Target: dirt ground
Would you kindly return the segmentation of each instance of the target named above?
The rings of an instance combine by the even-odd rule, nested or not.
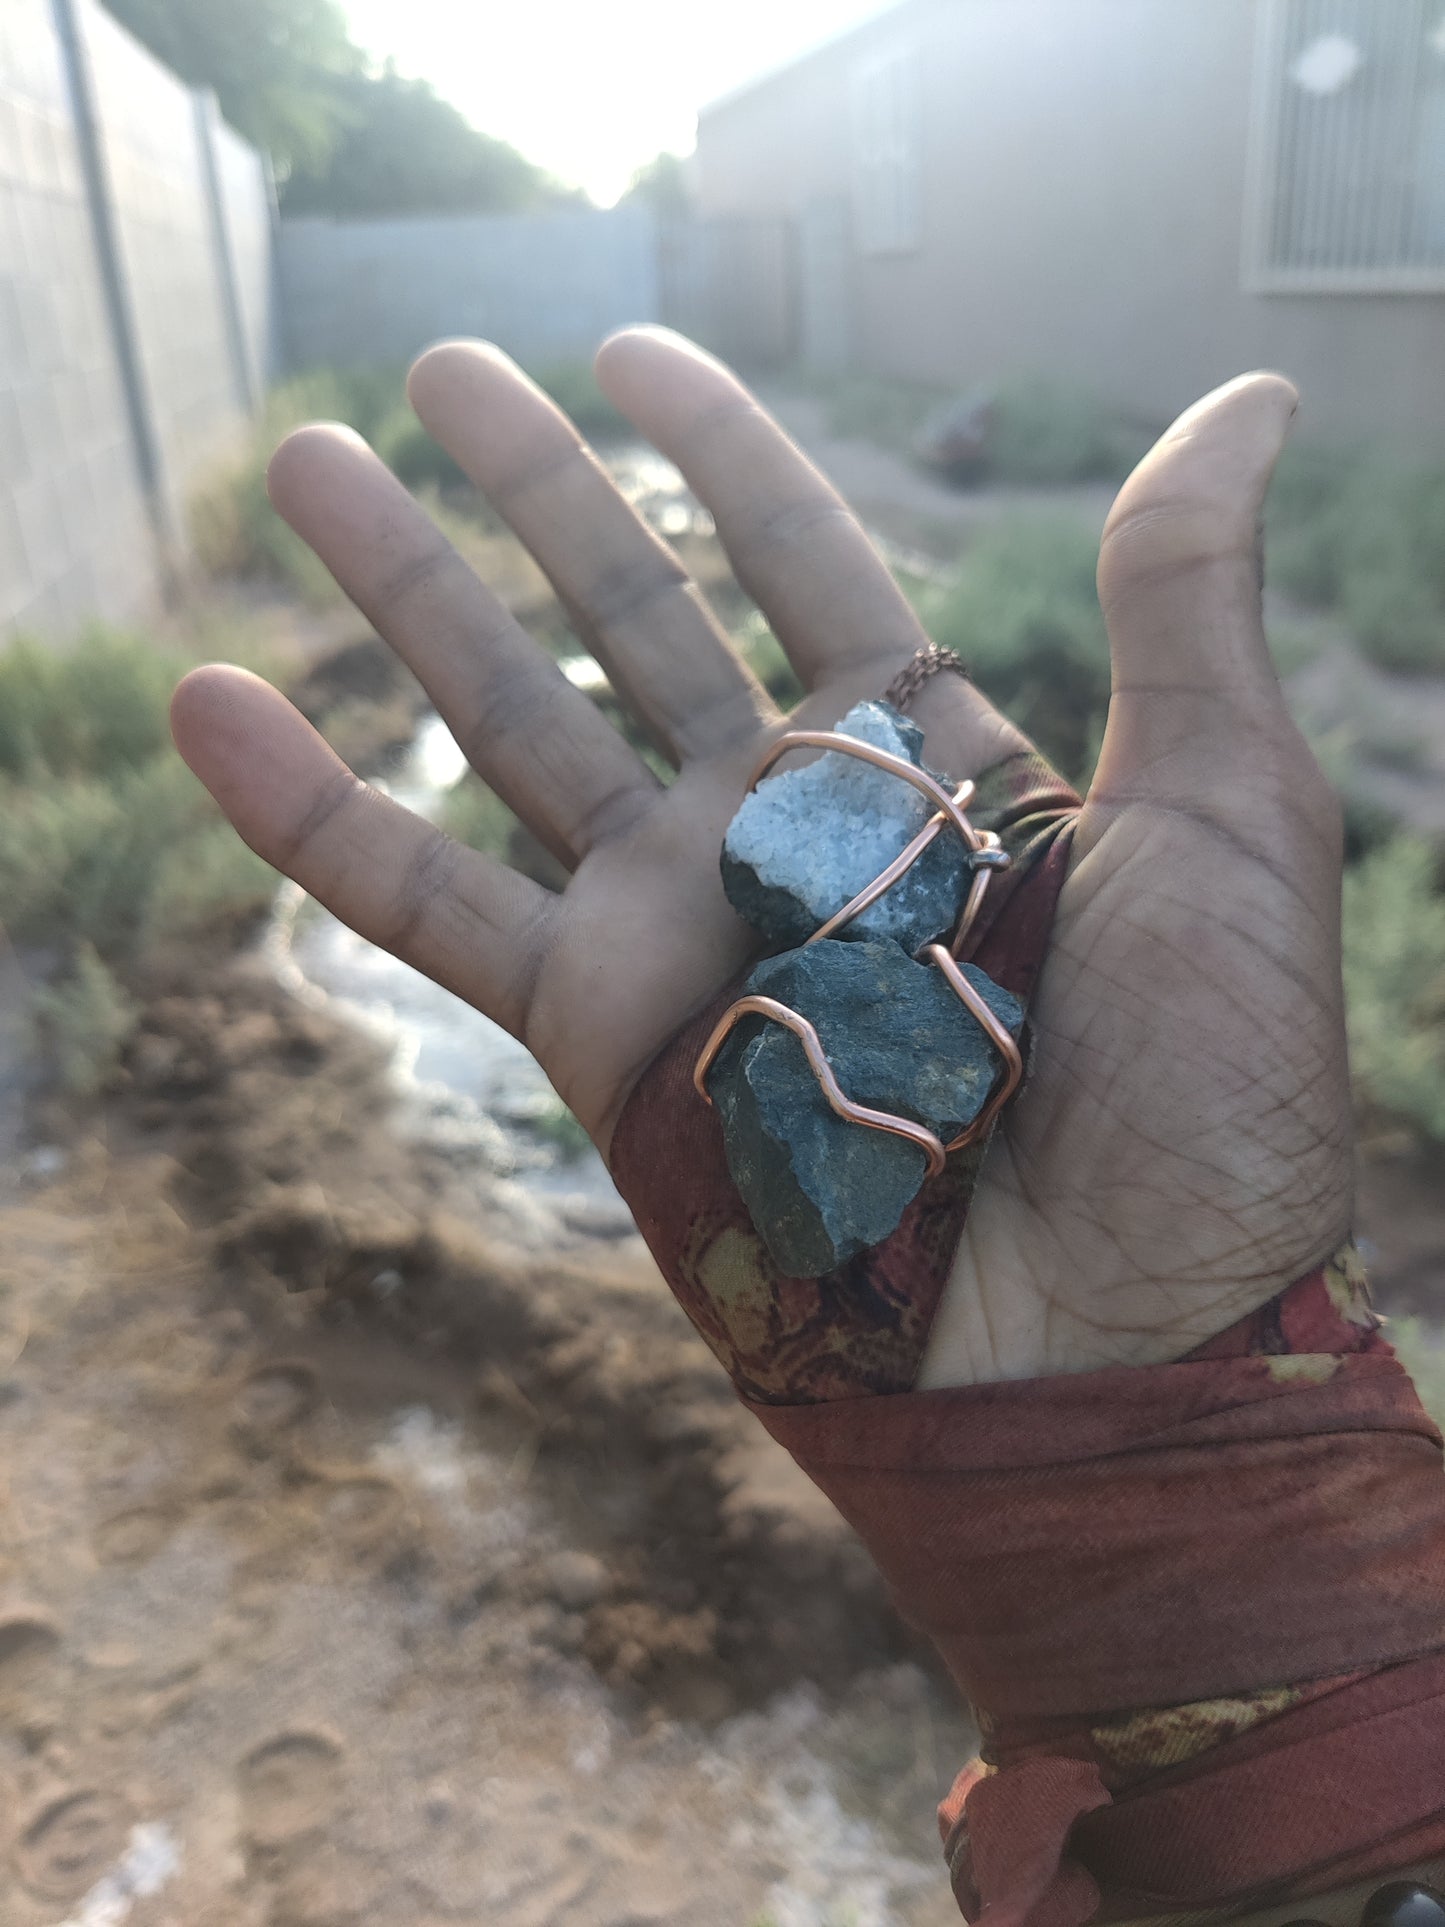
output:
[[[157,983],[124,1090],[102,1116],[79,1122],[42,1107],[0,1215],[0,1918],[9,1926],[333,1927],[333,1923],[688,1924],[941,1923],[951,1917],[930,1810],[971,1743],[963,1722],[894,1619],[859,1548],[740,1410],[633,1238],[593,1242],[551,1225],[500,1179],[479,1214],[475,1175],[397,1145],[377,1049],[242,963],[213,973],[204,993]]]
[[[588,1239],[512,1185],[399,1141],[379,1048],[244,960],[155,984],[124,1088],[99,1116],[41,1104],[0,1204],[0,1893],[5,1927],[341,1927],[347,1923],[723,1927],[933,1927],[955,1917],[933,1846],[931,1807],[972,1744],[952,1697],[887,1608],[867,1560],[832,1514],[736,1405],[635,1238]],[[1436,1174],[1399,1154],[1366,1167],[1364,1222],[1386,1307],[1440,1315],[1445,1245]]]
[[[907,461],[903,456],[862,438],[836,436],[828,429],[828,404],[815,396],[785,391],[767,391],[763,399],[785,428],[828,477],[874,533],[891,542],[947,562],[957,554],[963,539],[983,526],[1021,514],[1067,515],[1102,530],[1117,491],[1108,483],[1067,484],[1048,487],[991,485],[978,488],[958,488]]]
[[[0,953],[0,1927],[762,1927],[940,1927],[956,1918],[937,1850],[932,1808],[974,1743],[951,1692],[888,1608],[871,1566],[833,1513],[744,1414],[619,1215],[540,1195],[469,1149],[410,1138],[386,1047],[255,953],[155,966],[122,1085],[102,1107],[74,1112],[36,1094],[15,960]],[[286,623],[297,697],[364,769],[408,741],[418,696],[373,641],[344,646],[352,618]],[[1445,1222],[1439,1170],[1379,1141],[1362,1168],[1361,1227],[1384,1307],[1445,1323]],[[881,529],[919,547],[1017,503],[953,494],[865,444],[829,444],[802,402],[786,421]],[[536,581],[522,570],[508,596],[546,627]],[[718,549],[693,531],[691,561],[725,585]],[[1311,686],[1321,708],[1349,698],[1336,670]],[[1069,490],[1069,506],[1103,520],[1105,494]]]

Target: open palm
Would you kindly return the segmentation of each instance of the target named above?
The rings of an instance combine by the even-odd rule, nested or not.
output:
[[[1339,822],[1331,797],[1285,710],[1261,632],[1256,534],[1260,500],[1295,401],[1286,382],[1259,375],[1222,390],[1184,418],[1127,483],[1107,529],[1100,578],[1116,668],[1109,727],[1036,1004],[1034,1074],[990,1151],[924,1367],[925,1384],[1173,1357],[1270,1295],[1338,1243],[1350,1220],[1350,1154],[1338,953]],[[271,468],[272,499],[424,685],[476,770],[574,873],[560,896],[457,844],[353,776],[282,696],[240,670],[210,667],[187,677],[174,704],[177,744],[249,843],[361,933],[425,971],[522,1038],[604,1150],[628,1093],[657,1050],[737,973],[754,941],[722,897],[717,850],[762,744],[782,721],[668,548],[642,526],[565,418],[495,349],[451,343],[424,356],[409,385],[419,415],[533,552],[624,703],[679,773],[665,786],[487,590],[363,443],[338,427],[306,428],[284,442]],[[674,336],[638,329],[607,343],[597,367],[608,396],[684,471],[809,692],[794,720],[830,727],[855,700],[880,693],[923,641],[914,617],[847,508],[726,370]],[[931,765],[959,778],[987,769],[1021,741],[979,692],[948,676],[929,683],[914,704]]]

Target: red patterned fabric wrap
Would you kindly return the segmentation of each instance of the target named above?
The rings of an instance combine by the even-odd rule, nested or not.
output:
[[[747,1399],[787,1403],[906,1391],[914,1381],[935,1310],[954,1257],[985,1147],[981,1145],[953,1157],[942,1175],[923,1187],[890,1240],[818,1280],[788,1278],[774,1266],[730,1179],[717,1114],[700,1099],[692,1080],[696,1060],[717,1020],[740,993],[734,983],[682,1030],[647,1070],[621,1116],[611,1150],[612,1174],[676,1297]],[[1066,869],[1078,798],[1038,755],[1020,753],[981,776],[969,817],[979,828],[995,830],[1014,861],[990,885],[967,957],[1027,1004],[1041,967]]]
[[[928,1633],[961,1686],[999,1722],[1100,1714],[1214,1697],[1345,1671],[1360,1661],[1402,1660],[1445,1642],[1445,1493],[1439,1437],[1403,1369],[1382,1342],[1377,1349],[1317,1362],[1323,1377],[1280,1370],[1314,1360],[1244,1357],[1105,1371],[805,1407],[753,1407],[761,1420],[838,1506],[870,1548],[915,1623]],[[1219,1499],[1231,1508],[1228,1561],[1221,1561]]]
[[[693,1089],[692,1065],[735,985],[673,1041],[640,1081],[614,1135],[613,1173],[673,1290],[762,1423],[828,1494],[870,1547],[905,1617],[929,1633],[979,1717],[984,1749],[939,1810],[954,1889],[964,1914],[997,1927],[1054,1927],[1297,1899],[1445,1852],[1445,1651],[1445,1491],[1440,1437],[1378,1329],[1361,1272],[1347,1251],[1178,1364],[921,1393],[911,1391],[983,1155],[962,1155],[920,1193],[891,1240],[824,1279],[799,1281],[777,1274],[731,1185],[716,1116]],[[1017,757],[982,778],[975,820],[998,831],[1016,861],[991,893],[971,959],[1027,1002],[1043,962],[1078,802],[1037,757]]]
[[[861,1532],[908,1618],[930,1634],[979,1715],[986,1746],[939,1812],[956,1893],[965,1915],[1009,1927],[1081,1927],[1082,1922],[1297,1899],[1445,1852],[1445,1636],[1445,1498],[1440,1436],[1380,1332],[1348,1252],[1180,1363],[810,1407],[752,1409]]]

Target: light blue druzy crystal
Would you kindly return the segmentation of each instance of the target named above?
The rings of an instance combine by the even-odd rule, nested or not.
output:
[[[799,945],[887,868],[936,811],[933,802],[898,776],[841,752],[828,751],[809,764],[768,777],[744,800],[725,837],[721,864],[724,886],[733,908],[775,944]],[[969,878],[965,852],[956,834],[945,828],[912,867],[879,901],[835,934],[843,940],[893,939],[909,953],[949,932],[957,922]],[[837,731],[922,766],[923,731],[901,713],[883,701],[866,701],[847,711]]]

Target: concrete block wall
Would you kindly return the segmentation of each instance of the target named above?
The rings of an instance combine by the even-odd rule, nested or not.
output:
[[[271,197],[263,159],[214,122],[209,106],[141,49],[93,0],[4,0],[0,8],[0,638],[25,633],[60,640],[90,619],[130,621],[154,606],[168,569],[184,552],[184,498],[198,475],[239,432],[260,390],[237,339],[263,378],[269,363]],[[216,201],[226,208],[232,246],[223,248]]]
[[[563,211],[538,217],[486,216],[338,222],[315,218],[288,220],[280,226],[278,258],[287,365],[295,369],[316,365],[380,365],[405,362],[437,338],[459,334],[485,336],[536,365],[590,354],[605,335],[622,325],[659,319],[658,255],[655,219],[647,208],[631,206],[607,211]]]
[[[253,403],[264,396],[266,386],[277,364],[278,340],[276,301],[274,227],[274,192],[267,159],[217,117],[213,122],[218,185],[225,229],[230,245],[243,346]]]
[[[136,476],[125,397],[102,289],[66,74],[48,0],[6,0],[0,12],[0,634],[32,629],[61,633],[97,611],[123,616],[142,605],[153,584],[149,521]]]
[[[106,167],[115,205],[122,268],[133,308],[143,376],[160,443],[166,486],[183,521],[186,486],[237,430],[245,405],[227,338],[226,307],[207,183],[200,149],[196,98],[91,0],[80,0],[79,11],[88,48]]]

